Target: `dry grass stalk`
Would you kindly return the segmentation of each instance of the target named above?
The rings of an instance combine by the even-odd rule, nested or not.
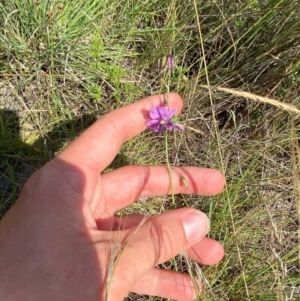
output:
[[[300,149],[298,143],[294,124],[292,122],[292,142],[291,140],[292,146],[291,144],[292,152],[292,160],[293,170],[294,186],[294,190],[296,207],[297,209],[298,221],[300,221],[300,186],[299,171]],[[298,259],[300,265],[300,228],[298,228],[298,249],[299,253]]]
[[[294,106],[280,101],[268,98],[247,92],[234,89],[226,88],[219,86],[215,86],[201,85],[199,86],[206,89],[210,89],[213,91],[218,91],[228,93],[233,95],[238,96],[260,102],[266,103],[272,105],[289,112],[295,113],[300,115],[300,110]]]

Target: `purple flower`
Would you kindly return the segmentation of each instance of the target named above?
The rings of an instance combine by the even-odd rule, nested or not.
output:
[[[181,125],[174,123],[175,114],[176,108],[171,110],[166,106],[165,105],[163,106],[157,106],[153,107],[150,111],[150,120],[146,122],[146,124],[152,131],[157,133],[161,133],[165,130],[172,130],[176,128],[177,129],[181,131],[185,128]]]

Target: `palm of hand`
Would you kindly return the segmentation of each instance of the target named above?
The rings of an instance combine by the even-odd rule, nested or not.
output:
[[[191,280],[188,275],[156,269],[155,266],[184,251],[193,259],[205,264],[217,263],[223,257],[223,248],[219,243],[204,237],[208,230],[205,218],[199,211],[198,237],[192,241],[188,240],[183,228],[183,218],[196,211],[188,208],[181,209],[152,218],[142,223],[144,216],[134,215],[122,218],[114,216],[116,211],[128,205],[142,196],[161,195],[169,193],[169,176],[166,167],[128,166],[103,175],[99,174],[112,160],[123,142],[134,136],[144,129],[148,110],[161,101],[160,97],[152,97],[111,113],[99,120],[55,159],[51,161],[29,179],[17,203],[2,221],[0,229],[0,241],[5,242],[0,254],[4,254],[1,268],[10,266],[6,279],[13,278],[18,287],[15,300],[100,300],[122,300],[129,291],[189,301],[195,297],[195,291]],[[188,189],[183,187],[177,173],[173,175],[175,192],[189,193],[215,194],[222,189],[224,182],[222,175],[217,171],[190,167],[186,167],[179,170],[189,181]],[[172,94],[171,101],[181,108],[181,102],[178,96]],[[31,287],[30,296],[27,288]],[[13,253],[10,250],[20,250]]]

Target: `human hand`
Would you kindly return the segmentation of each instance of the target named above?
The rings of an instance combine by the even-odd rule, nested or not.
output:
[[[137,215],[118,217],[114,215],[116,211],[130,204],[141,197],[170,194],[170,184],[168,170],[163,166],[126,166],[105,174],[100,174],[112,161],[123,143],[135,136],[145,129],[151,107],[162,103],[163,95],[150,97],[107,114],[96,122],[54,159],[32,175],[26,183],[18,200],[2,220],[0,224],[0,300],[13,301],[23,300],[38,301],[54,300],[59,301],[79,300],[90,301],[103,300],[114,301],[121,300],[130,292],[152,295],[181,300],[192,300],[197,297],[191,276],[156,268],[158,264],[166,261],[184,251],[192,259],[204,264],[214,264],[220,261],[224,252],[221,244],[205,236],[210,228],[207,217],[199,211],[189,208],[184,208],[168,212],[148,219],[143,222],[143,216]],[[213,195],[220,192],[224,185],[224,176],[215,170],[192,167],[176,167],[177,172],[173,173],[174,193]],[[177,107],[177,114],[182,109],[182,102],[178,94],[170,94],[169,101],[170,108]],[[188,188],[183,186],[179,174],[184,175],[188,183]]]

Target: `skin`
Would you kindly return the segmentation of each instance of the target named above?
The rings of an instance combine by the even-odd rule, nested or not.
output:
[[[12,301],[25,300],[37,301],[58,300],[83,300],[87,301],[104,300],[114,301],[121,300],[130,292],[138,293],[180,300],[193,300],[202,286],[195,287],[190,276],[175,272],[156,268],[158,264],[166,261],[183,251],[192,259],[200,263],[210,265],[218,263],[223,258],[224,250],[221,244],[205,236],[209,230],[209,221],[205,214],[193,208],[183,208],[146,219],[142,215],[115,216],[115,212],[142,197],[170,194],[170,186],[168,170],[165,166],[126,166],[108,173],[101,173],[111,162],[124,142],[136,136],[146,128],[145,122],[149,119],[149,111],[153,106],[163,104],[163,95],[152,96],[107,114],[96,122],[54,159],[49,162],[30,177],[23,189],[19,199],[0,222],[0,300]],[[222,191],[225,181],[223,175],[216,170],[193,167],[176,167],[173,177],[175,193],[214,195]],[[169,96],[169,109],[177,108],[176,114],[180,113],[182,106],[182,100],[176,93]],[[188,183],[188,189],[183,185],[179,174],[184,175]]]

